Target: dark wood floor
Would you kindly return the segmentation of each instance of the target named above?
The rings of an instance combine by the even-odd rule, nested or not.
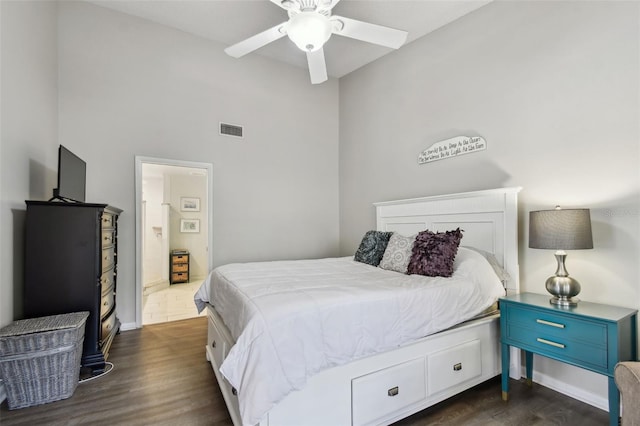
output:
[[[147,326],[140,330],[123,332],[115,338],[109,359],[116,366],[110,373],[95,380],[79,384],[73,396],[68,399],[44,405],[9,411],[5,401],[0,408],[0,422],[1,426],[20,425],[197,425],[230,426],[231,422],[210,366],[204,355],[206,340],[206,318],[199,318]],[[496,378],[397,423],[398,426],[441,425],[575,425],[585,426],[608,424],[608,416],[605,412],[538,385],[529,388],[522,382],[512,381],[509,403],[501,401],[500,381]]]

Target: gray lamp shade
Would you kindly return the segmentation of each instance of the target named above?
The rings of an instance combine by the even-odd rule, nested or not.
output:
[[[563,250],[586,249],[592,249],[593,247],[590,213],[589,209],[557,209],[551,210],[531,211],[529,219],[529,248]]]

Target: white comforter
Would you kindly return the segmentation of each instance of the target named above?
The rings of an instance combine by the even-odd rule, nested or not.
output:
[[[488,263],[479,253],[460,247],[454,266],[454,275],[450,278],[431,278],[388,271],[346,258],[230,264],[216,268],[194,296],[200,311],[208,301],[215,307],[236,341],[219,370],[238,391],[240,409],[243,425],[257,424],[269,410],[289,393],[304,386],[308,378],[324,369],[397,347],[422,337],[445,329],[479,314],[504,294],[504,288]]]

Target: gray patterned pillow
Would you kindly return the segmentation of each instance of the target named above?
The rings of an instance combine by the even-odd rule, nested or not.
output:
[[[393,232],[372,231],[367,232],[364,236],[359,247],[354,256],[354,260],[360,262],[369,264],[373,266],[378,266],[386,249],[389,239]]]
[[[416,235],[406,237],[394,232],[390,238],[382,259],[379,266],[384,269],[403,273],[407,274],[407,267],[412,254],[412,250]]]

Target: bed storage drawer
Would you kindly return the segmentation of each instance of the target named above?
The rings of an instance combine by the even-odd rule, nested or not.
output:
[[[224,391],[223,396],[227,405],[231,405],[232,408],[229,409],[229,411],[233,410],[237,413],[241,412],[239,411],[239,403],[238,399],[237,392],[226,379],[225,380],[223,376],[222,380],[221,387],[225,388],[226,393]]]
[[[383,420],[390,417],[395,412],[407,406],[421,401],[426,398],[425,374],[425,365],[424,358],[419,358],[351,380],[352,386],[353,425],[360,425],[369,424],[377,420]]]
[[[473,340],[455,347],[431,354],[427,358],[427,369],[428,373],[427,377],[428,393],[431,396],[449,388],[480,376],[482,372],[481,345],[479,340]]]
[[[208,344],[212,352],[214,360],[215,365],[219,368],[223,361],[226,356],[229,349],[229,345],[224,338],[210,318],[209,317],[208,336]]]

